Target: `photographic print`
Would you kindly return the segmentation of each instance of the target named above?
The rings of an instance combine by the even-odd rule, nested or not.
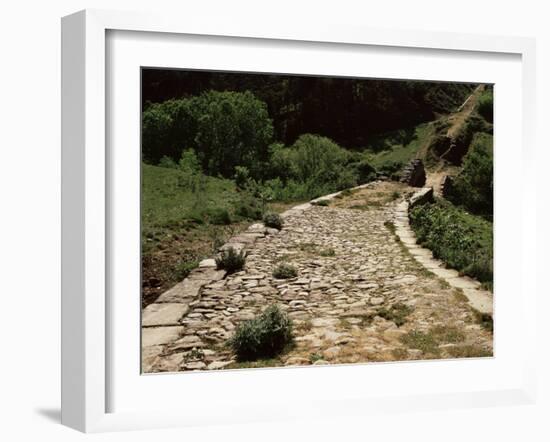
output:
[[[481,84],[235,72],[141,68],[141,239],[142,373],[240,369],[489,357],[493,356],[493,85]]]

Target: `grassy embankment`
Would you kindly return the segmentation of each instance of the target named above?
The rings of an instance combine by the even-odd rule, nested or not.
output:
[[[143,164],[142,169],[142,239],[142,268],[143,304],[148,304],[164,291],[187,276],[190,271],[197,266],[200,260],[213,255],[214,251],[231,236],[244,229],[254,221],[238,215],[234,212],[239,205],[241,196],[232,180],[200,175],[193,180],[183,174],[179,170]],[[297,203],[268,203],[265,207],[269,210],[279,212]]]
[[[492,289],[493,273],[493,224],[478,216],[473,215],[459,208],[444,200],[438,200],[434,203],[416,207],[411,212],[411,225],[417,236],[419,243],[432,251],[435,257],[444,261],[449,267],[453,268],[482,282],[486,288]]]

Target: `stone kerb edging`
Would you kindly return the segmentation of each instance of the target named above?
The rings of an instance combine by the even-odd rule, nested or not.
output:
[[[398,237],[415,259],[425,268],[448,283],[451,286],[461,290],[467,298],[471,307],[482,313],[486,314],[493,315],[493,294],[486,290],[482,289],[481,284],[477,281],[466,276],[461,276],[457,270],[446,268],[443,262],[434,258],[431,251],[418,245],[416,239],[416,237],[410,226],[409,219],[409,210],[418,205],[427,203],[433,199],[433,188],[429,188],[423,188],[415,193],[409,200],[403,201],[396,205],[394,223]]]
[[[202,288],[225,278],[226,274],[225,270],[217,270],[215,258],[209,258],[200,262],[198,268],[192,270],[186,278],[159,296],[156,301],[148,305],[142,312],[142,367],[144,372],[148,372],[148,361],[161,352],[163,346],[177,339],[183,331],[181,321],[189,312],[192,306],[199,302]],[[279,230],[267,227],[262,223],[256,223],[249,226],[247,230],[229,239],[219,250],[222,251],[233,247],[238,252],[252,248],[258,238],[277,234]],[[300,204],[280,214],[283,219],[300,213],[312,207],[312,203],[322,200],[331,200],[343,192],[337,192],[311,200],[309,203]],[[373,182],[356,187],[350,190],[360,189],[377,184]]]

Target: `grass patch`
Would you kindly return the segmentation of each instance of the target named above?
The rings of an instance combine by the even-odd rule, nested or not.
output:
[[[410,129],[400,130],[384,134],[374,138],[366,147],[370,154],[368,157],[369,162],[378,170],[382,172],[389,172],[390,175],[398,170],[405,164],[415,157],[420,148],[427,142],[434,132],[433,126],[429,123],[424,123]]]
[[[449,355],[454,358],[462,358],[485,357],[493,357],[493,352],[482,347],[477,345],[464,345],[460,346],[451,347],[446,350]]]
[[[408,333],[400,338],[401,342],[410,348],[417,349],[421,350],[423,353],[428,354],[439,355],[439,350],[438,346],[439,344],[435,338],[431,333],[425,333],[417,330],[413,330]]]
[[[408,316],[415,310],[411,307],[402,303],[397,303],[388,308],[382,308],[378,310],[377,315],[385,319],[393,322],[399,327],[405,324]]]
[[[321,354],[317,353],[311,353],[309,357],[310,362],[313,364],[318,361],[321,360],[323,360],[323,356]]]
[[[327,248],[319,251],[319,255],[323,257],[331,257],[336,255],[336,253],[334,249],[332,248]]]
[[[465,341],[465,336],[458,328],[451,326],[446,326],[440,325],[433,327],[430,331],[431,333],[438,342],[443,343],[457,343]]]
[[[431,355],[435,357],[440,357],[441,351],[438,346],[442,344],[463,342],[465,338],[464,334],[455,327],[449,326],[436,326],[425,332],[413,330],[400,338],[401,342],[410,348],[420,350],[427,355]]]
[[[198,267],[199,261],[197,260],[190,261],[184,261],[179,264],[175,267],[174,272],[173,279],[178,280],[182,280],[186,278],[190,273],[194,269]]]

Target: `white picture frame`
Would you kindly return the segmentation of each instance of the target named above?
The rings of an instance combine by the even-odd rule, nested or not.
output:
[[[227,39],[235,38],[316,44],[337,44],[343,47],[374,46],[380,48],[424,49],[443,52],[450,51],[475,53],[482,58],[484,54],[510,54],[521,58],[521,142],[522,172],[526,180],[518,193],[521,200],[521,246],[522,268],[520,309],[532,308],[536,305],[535,266],[528,265],[525,256],[534,256],[535,244],[535,194],[529,190],[530,169],[534,167],[535,40],[525,38],[403,31],[396,33],[385,30],[353,28],[323,24],[281,28],[263,23],[237,22],[218,23],[203,17],[170,17],[147,14],[86,10],[63,18],[62,25],[62,351],[62,424],[87,432],[239,422],[332,415],[359,415],[382,409],[388,412],[408,410],[533,403],[536,390],[534,348],[534,339],[526,339],[519,362],[522,367],[521,380],[498,388],[472,390],[453,394],[435,389],[424,394],[341,397],[333,396],[311,401],[311,407],[290,407],[285,410],[275,404],[271,410],[257,403],[246,403],[244,398],[234,399],[236,409],[249,412],[232,416],[231,412],[208,415],[199,406],[194,414],[179,407],[165,407],[136,411],[111,411],[109,404],[109,394],[113,386],[109,375],[113,358],[108,337],[113,318],[106,290],[109,284],[108,252],[111,230],[107,229],[110,207],[106,122],[109,117],[107,105],[108,84],[106,74],[108,52],[106,39],[109,32],[140,32],[176,36],[214,36]],[[362,367],[330,367],[332,376],[357,376]],[[536,324],[520,316],[526,337],[534,336]],[[305,380],[302,370],[284,369],[284,377]],[[268,382],[272,372],[265,371],[255,377],[257,382]],[[378,365],[377,372],[394,370],[395,365]],[[207,384],[208,380],[204,375],[199,381]]]

